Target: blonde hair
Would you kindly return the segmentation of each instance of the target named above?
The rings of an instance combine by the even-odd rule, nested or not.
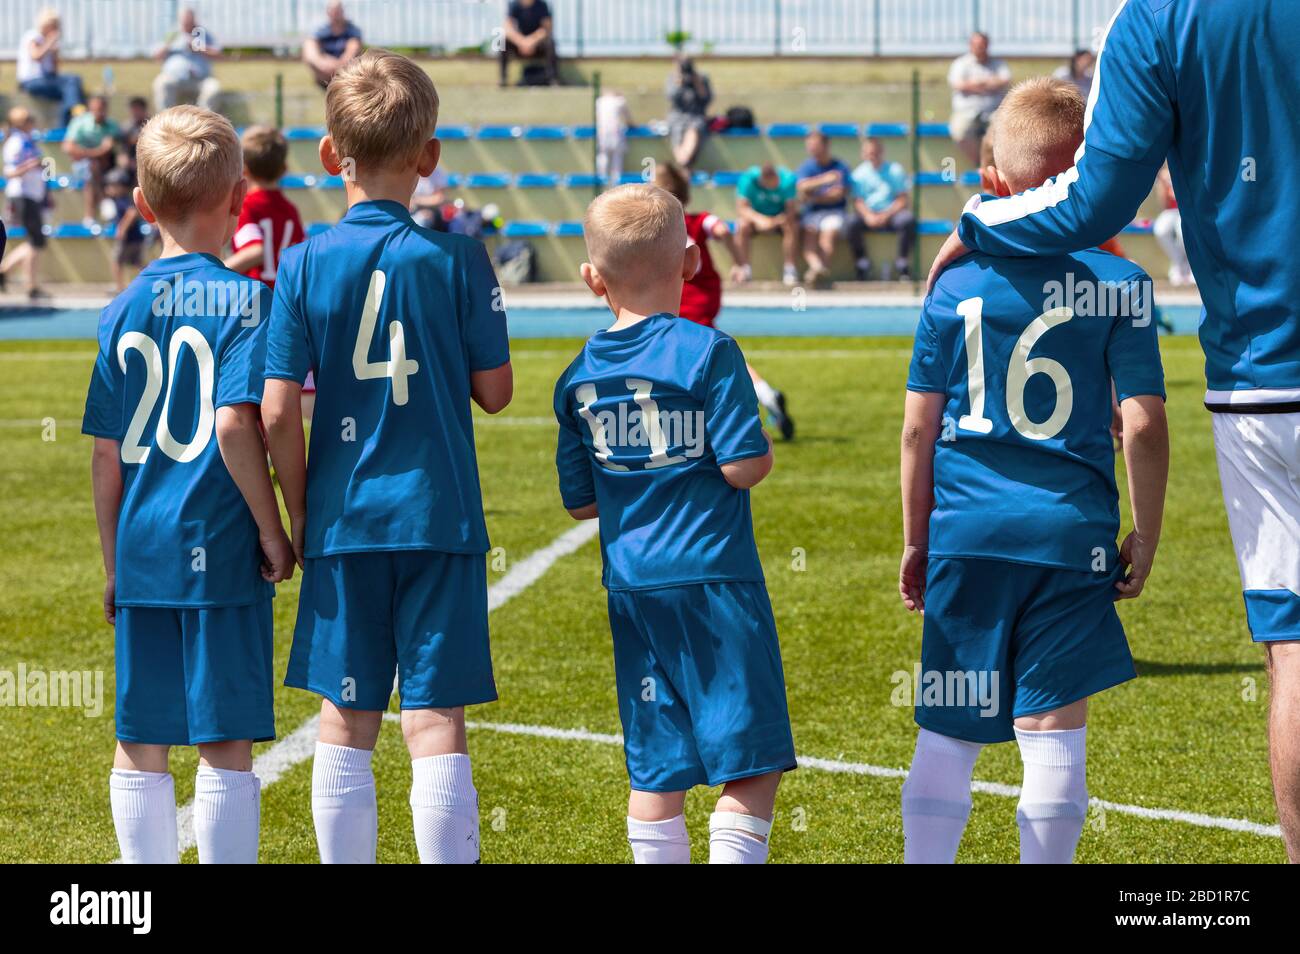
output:
[[[141,132],[137,143],[137,163],[139,184],[151,208],[159,218],[184,219],[191,211],[209,209],[225,197],[242,176],[243,164],[240,142],[230,121],[212,111],[194,106],[182,105],[167,109],[150,119]]]
[[[241,143],[244,165],[252,177],[262,182],[276,182],[284,176],[287,166],[288,144],[286,138],[278,129],[263,125],[255,125],[246,128],[241,138]]]
[[[31,114],[29,110],[21,106],[14,106],[9,111],[7,117],[8,125],[12,128],[19,128],[28,122],[31,118]]]
[[[1073,157],[1083,138],[1086,104],[1075,84],[1049,77],[1040,77],[1021,82],[1010,91],[994,114],[991,129],[994,164],[1004,179],[1014,188],[1021,189],[1035,186],[1069,168],[1073,163]]]
[[[440,100],[433,82],[421,68],[406,57],[382,49],[370,49],[340,69],[329,84],[326,94],[326,124],[337,155],[342,160],[351,159],[356,165],[382,167],[414,164],[423,146],[435,135]]]
[[[650,184],[629,184],[609,190],[591,202],[584,217],[584,233],[590,261],[608,284],[627,284],[632,278],[667,277],[680,273],[687,243],[684,212],[681,203],[667,191]]]
[[[35,22],[37,30],[42,30],[48,25],[61,23],[61,19],[59,13],[53,7],[45,7],[39,11]]]

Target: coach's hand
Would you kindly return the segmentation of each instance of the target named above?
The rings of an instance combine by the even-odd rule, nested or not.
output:
[[[260,543],[264,557],[261,571],[263,578],[272,583],[278,583],[292,578],[295,565],[295,556],[293,548],[287,535],[280,529],[277,533],[261,538]]]
[[[899,582],[899,593],[908,611],[919,611],[924,615],[924,600],[928,553],[926,549],[914,546],[906,546],[901,560]]]
[[[115,574],[110,574],[107,576],[103,599],[103,609],[106,622],[111,625],[115,625],[116,608],[115,595]]]
[[[927,294],[932,291],[935,283],[941,272],[955,260],[971,251],[960,239],[955,229],[947,239],[934,260],[927,279]]]
[[[1140,535],[1135,531],[1131,531],[1125,538],[1120,549],[1120,564],[1126,571],[1124,578],[1116,582],[1115,587],[1118,592],[1116,599],[1128,599],[1137,597],[1142,591],[1152,568],[1156,548],[1155,543]]]

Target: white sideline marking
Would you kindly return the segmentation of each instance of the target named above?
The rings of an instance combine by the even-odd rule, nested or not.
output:
[[[488,612],[499,608],[540,579],[555,562],[578,549],[598,534],[598,521],[590,520],[581,522],[558,537],[551,543],[515,563],[500,580],[488,587]],[[287,736],[283,737],[254,760],[253,769],[260,779],[263,790],[273,784],[294,766],[312,757],[315,747],[319,719],[319,715],[310,718]],[[188,803],[177,810],[177,826],[179,849],[182,853],[195,845],[193,826],[193,804]]]
[[[1280,826],[1172,809],[1151,808],[1092,798],[1090,804],[1103,810],[1158,821],[1169,821],[1207,828],[1214,828],[1266,837],[1281,838]],[[506,734],[614,745],[622,745],[622,736],[590,732],[584,729],[567,729],[547,726],[507,723],[467,722],[467,728]],[[798,764],[802,768],[835,773],[904,780],[908,773],[906,769],[798,755]],[[1019,798],[1021,787],[997,782],[972,781],[972,791],[1007,798]],[[384,718],[396,721],[401,718],[395,713],[388,713]]]

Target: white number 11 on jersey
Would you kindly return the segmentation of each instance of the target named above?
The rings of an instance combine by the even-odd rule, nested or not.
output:
[[[368,359],[378,320],[378,315],[385,288],[386,278],[384,272],[375,269],[370,278],[353,355],[353,368],[357,380],[388,378],[392,380],[392,396],[395,405],[401,406],[407,404],[409,397],[407,378],[420,370],[418,362],[406,357],[404,328],[400,320],[394,319],[389,325],[390,356],[388,360],[373,362]]]

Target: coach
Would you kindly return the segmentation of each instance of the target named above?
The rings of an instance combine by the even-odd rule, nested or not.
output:
[[[972,200],[935,262],[929,279],[968,249],[1001,256],[1055,255],[1098,245],[1130,223],[1167,157],[1179,203],[1187,252],[1204,304],[1200,333],[1221,483],[1242,579],[1247,620],[1254,640],[1265,644],[1270,684],[1269,732],[1274,792],[1285,846],[1291,862],[1300,862],[1300,257],[1287,239],[1300,219],[1300,191],[1293,182],[1300,165],[1299,0],[1125,0],[1112,19],[1102,43],[1086,118],[1086,135],[1072,168],[1039,188],[1001,200]],[[1138,526],[1131,573],[1145,579],[1153,558]]]

